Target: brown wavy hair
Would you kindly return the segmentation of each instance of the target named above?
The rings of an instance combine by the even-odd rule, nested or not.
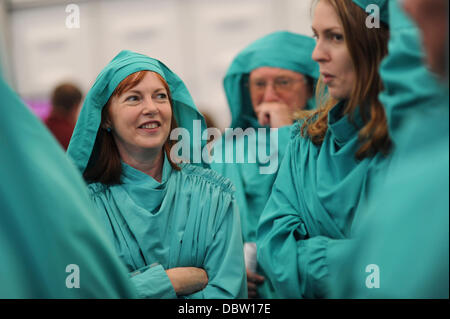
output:
[[[346,102],[343,114],[349,114],[349,118],[352,122],[355,111],[359,108],[363,123],[358,135],[360,146],[355,155],[358,160],[373,156],[380,152],[385,155],[389,153],[391,144],[384,107],[378,99],[378,94],[382,91],[383,87],[379,71],[381,61],[388,53],[389,27],[381,22],[380,27],[370,29],[365,26],[367,15],[364,10],[349,0],[315,0],[313,5],[321,1],[327,1],[336,11],[344,30],[344,38],[355,69],[356,78],[350,98]],[[321,146],[328,128],[328,112],[339,102],[325,93],[325,85],[320,76],[316,88],[316,100],[318,106],[317,110],[301,112],[296,117],[304,120],[301,130],[302,137],[308,136],[314,144]]]
[[[112,134],[102,127],[108,118],[108,113],[111,101],[114,96],[118,97],[127,91],[140,83],[148,71],[138,71],[125,78],[116,88],[102,110],[101,117],[101,121],[92,153],[87,166],[83,174],[84,179],[89,183],[98,182],[107,185],[121,184],[121,180],[122,168],[120,155]],[[170,131],[178,127],[173,114],[173,103],[169,87],[166,81],[158,73],[154,73],[161,81],[167,92],[172,110],[171,126]],[[175,142],[170,140],[168,137],[163,147],[170,164],[176,170],[180,170],[180,167],[175,164],[170,158],[170,151]]]

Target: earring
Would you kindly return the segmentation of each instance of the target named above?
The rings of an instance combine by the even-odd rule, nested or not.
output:
[[[108,127],[107,130],[108,134],[109,133],[112,131],[110,127]]]

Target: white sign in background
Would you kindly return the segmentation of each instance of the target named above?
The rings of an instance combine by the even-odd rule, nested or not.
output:
[[[133,50],[160,59],[184,80],[200,110],[209,112],[218,123],[218,128],[224,128],[231,119],[222,86],[223,77],[235,54],[257,38],[275,30],[287,30],[311,35],[310,20],[310,2],[290,0],[131,0],[124,1],[95,0],[76,3],[79,10],[79,28],[74,27],[68,28],[66,22],[75,27],[77,22],[74,7],[68,8],[67,2],[59,5],[11,11],[10,16],[12,39],[12,71],[17,92],[25,98],[36,97],[40,98],[48,96],[53,88],[61,81],[72,80],[86,93],[102,68],[122,49]]]

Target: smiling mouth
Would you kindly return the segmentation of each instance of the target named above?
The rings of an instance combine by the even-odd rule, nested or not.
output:
[[[151,123],[147,123],[140,126],[139,127],[139,128],[144,129],[153,129],[157,128],[161,126],[161,124],[157,122],[153,122]]]

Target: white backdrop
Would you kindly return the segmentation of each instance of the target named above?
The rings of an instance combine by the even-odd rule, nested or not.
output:
[[[70,29],[66,27],[66,4],[44,6],[10,11],[8,15],[11,44],[11,67],[14,86],[21,96],[26,98],[48,96],[54,86],[62,80],[72,80],[87,92],[101,69],[122,49],[129,49],[160,59],[184,80],[200,110],[209,113],[220,129],[229,124],[230,116],[222,86],[222,79],[232,59],[238,52],[255,39],[275,30],[287,30],[310,35],[310,0],[93,0],[79,2],[80,14],[80,29]]]

